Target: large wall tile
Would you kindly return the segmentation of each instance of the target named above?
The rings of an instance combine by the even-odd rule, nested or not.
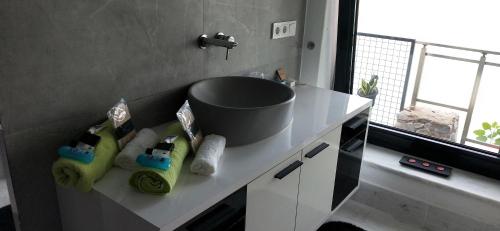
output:
[[[276,69],[283,66],[291,77],[298,79],[300,63],[300,58],[304,17],[305,13],[305,1],[299,0],[205,0],[205,33],[211,36],[220,31],[226,34],[235,36],[238,46],[230,51],[229,59],[225,61],[226,49],[218,47],[209,47],[206,52],[207,59],[206,72],[208,76],[217,76],[245,74],[255,71],[263,72],[269,78],[273,76]],[[297,20],[297,36],[276,40],[271,40],[272,22]]]
[[[165,1],[153,0],[139,1],[123,0],[121,1],[103,1],[99,4],[84,5],[81,1],[27,1],[2,7],[1,11],[13,10],[12,16],[7,12],[7,28],[2,27],[1,33],[6,35],[1,51],[6,54],[1,56],[2,81],[1,86],[7,99],[3,107],[3,119],[7,133],[38,126],[42,123],[53,122],[65,117],[84,115],[95,112],[101,112],[122,97],[131,100],[161,92],[167,89],[184,86],[204,77],[203,69],[198,68],[203,62],[202,52],[196,47],[196,37],[202,30],[203,3],[197,0],[181,1]],[[16,25],[30,22],[33,26],[20,27]]]
[[[8,162],[23,230],[61,230],[55,187],[50,170],[52,163],[57,157],[55,152],[58,146],[67,142],[92,124],[105,117],[106,110],[123,97],[128,101],[136,127],[145,127],[175,119],[175,113],[185,99],[187,87],[193,82],[210,77],[261,71],[271,76],[276,69],[283,65],[292,77],[298,78],[300,63],[300,50],[306,0],[95,0],[91,1],[73,0],[17,0],[0,2],[0,119],[5,130]],[[225,61],[225,51],[222,47],[202,50],[197,47],[197,38],[201,33],[212,35],[219,31],[235,35],[240,45],[230,53],[229,61]],[[297,37],[279,40],[270,40],[271,22],[298,20]]]

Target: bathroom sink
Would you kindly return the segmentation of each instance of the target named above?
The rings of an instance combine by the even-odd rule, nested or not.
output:
[[[204,135],[215,134],[225,136],[226,140],[228,146],[235,146],[253,143],[273,135],[279,132],[289,125],[293,117],[293,108],[295,97],[295,92],[288,86],[272,81],[258,78],[230,76],[231,77],[221,77],[208,79],[200,81],[192,85],[188,92],[188,99],[194,114],[197,123]]]

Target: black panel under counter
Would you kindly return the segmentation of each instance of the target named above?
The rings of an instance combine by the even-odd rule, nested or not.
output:
[[[245,231],[246,200],[247,196],[247,186],[243,187],[195,217],[178,228],[174,231]]]
[[[340,204],[351,196],[358,187],[363,154],[366,138],[369,114],[369,109],[367,109],[343,124],[342,128],[337,165],[334,190],[333,194],[332,211],[336,209]]]

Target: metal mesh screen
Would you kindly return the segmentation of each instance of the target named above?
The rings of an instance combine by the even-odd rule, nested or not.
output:
[[[358,33],[357,35],[354,78],[353,83],[353,91],[355,94],[361,85],[361,79],[369,81],[372,75],[379,75],[378,86],[379,91],[373,108],[371,114],[371,121],[391,126],[395,125],[397,113],[401,111],[403,107],[414,48],[415,40],[362,33]]]

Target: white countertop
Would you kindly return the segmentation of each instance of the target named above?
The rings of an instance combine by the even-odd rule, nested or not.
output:
[[[189,168],[192,157],[186,159],[182,172],[175,187],[170,193],[163,196],[157,196],[139,193],[127,183],[131,172],[116,167],[110,170],[105,177],[94,186],[94,190],[122,206],[148,222],[162,230],[173,230],[240,188],[297,152],[313,141],[319,138],[370,106],[371,101],[357,96],[353,96],[324,89],[301,85],[295,88],[296,96],[293,121],[285,130],[271,137],[253,144],[236,147],[226,148],[215,176],[201,176],[190,173]]]

